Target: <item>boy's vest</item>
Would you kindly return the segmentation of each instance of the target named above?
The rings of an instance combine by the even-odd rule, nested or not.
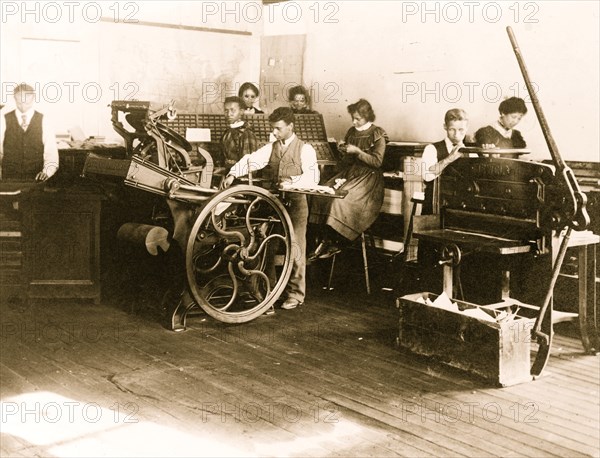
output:
[[[284,153],[281,147],[281,142],[279,141],[274,142],[272,152],[268,164],[271,170],[272,176],[272,181],[274,186],[278,185],[280,182],[293,176],[302,175],[301,152],[305,143],[303,141],[296,137],[292,143],[288,147]]]
[[[33,179],[43,169],[44,161],[43,155],[44,151],[42,127],[43,115],[36,111],[33,116],[29,125],[25,132],[15,116],[15,111],[11,111],[5,115],[6,128],[5,132],[3,145],[4,155],[2,161],[2,177],[6,179],[23,179],[21,180]]]

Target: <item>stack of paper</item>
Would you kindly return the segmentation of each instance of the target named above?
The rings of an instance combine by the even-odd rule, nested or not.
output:
[[[430,305],[450,311],[455,312],[460,312],[460,311],[456,303],[452,302],[451,300],[445,292],[442,292]]]

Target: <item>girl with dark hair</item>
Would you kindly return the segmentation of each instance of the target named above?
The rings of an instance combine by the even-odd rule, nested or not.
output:
[[[500,117],[494,124],[481,128],[475,133],[475,139],[478,146],[487,149],[500,148],[517,149],[526,147],[526,143],[520,132],[514,128],[521,120],[527,112],[527,108],[523,99],[515,97],[511,97],[500,103],[499,109]]]
[[[346,180],[342,190],[349,192],[344,199],[338,199],[315,197],[312,202],[309,222],[322,225],[321,242],[309,257],[309,261],[316,258],[328,258],[341,251],[340,246],[354,240],[363,232],[371,226],[378,216],[383,203],[384,193],[384,182],[381,167],[388,138],[386,132],[380,127],[373,124],[375,114],[369,102],[361,98],[359,101],[348,106],[348,112],[351,116],[353,125],[346,134],[344,141],[339,147],[343,154],[341,171],[329,180],[325,185],[332,186],[340,179]]]
[[[315,114],[318,113],[310,108],[310,99],[309,94],[307,89],[302,86],[298,85],[291,88],[288,92],[288,100],[292,109],[295,114]]]
[[[244,82],[241,86],[239,90],[238,95],[244,102],[244,114],[262,114],[265,112],[253,106],[257,100],[259,96],[259,89],[253,84],[249,82]]]

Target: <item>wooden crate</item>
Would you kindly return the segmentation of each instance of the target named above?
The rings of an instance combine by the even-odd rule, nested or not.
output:
[[[524,304],[515,304],[505,303],[483,306],[455,300],[461,310],[473,308],[480,308],[492,316],[501,311],[510,312],[520,308],[513,318],[503,322],[485,321],[456,312],[418,302],[419,298],[435,300],[437,295],[427,292],[422,292],[401,297],[396,300],[399,311],[399,334],[398,339],[400,346],[418,354],[433,357],[447,365],[461,369],[501,386],[507,386],[532,380],[530,369],[530,335],[535,320],[531,317],[533,308]]]

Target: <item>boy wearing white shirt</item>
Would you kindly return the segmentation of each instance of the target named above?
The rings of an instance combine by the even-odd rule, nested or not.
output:
[[[23,83],[14,88],[14,94],[16,109],[5,115],[0,126],[0,176],[4,179],[29,180],[44,181],[54,175],[59,165],[59,158],[55,135],[45,116],[34,109],[35,91],[30,85]]]
[[[438,182],[437,178],[446,167],[459,158],[464,155],[457,151],[464,146],[463,141],[466,135],[468,127],[468,118],[466,112],[461,109],[452,109],[445,113],[444,128],[447,135],[442,141],[427,145],[423,153],[422,160],[422,177],[425,183],[425,199],[422,210],[422,214],[434,214],[438,213]]]
[[[273,174],[273,185],[278,187],[287,182],[295,186],[311,188],[319,184],[320,176],[317,160],[316,152],[312,146],[303,142],[294,134],[294,116],[292,110],[287,107],[279,107],[269,117],[272,129],[272,133],[276,140],[245,156],[232,166],[223,183],[224,188],[229,187],[235,179],[248,174],[249,170],[259,170],[269,165]],[[285,290],[286,298],[281,307],[285,309],[292,309],[303,304],[306,290],[306,232],[308,216],[308,208],[306,195],[297,193],[288,193],[287,199],[289,205],[288,210],[294,231],[293,265],[290,279]]]

